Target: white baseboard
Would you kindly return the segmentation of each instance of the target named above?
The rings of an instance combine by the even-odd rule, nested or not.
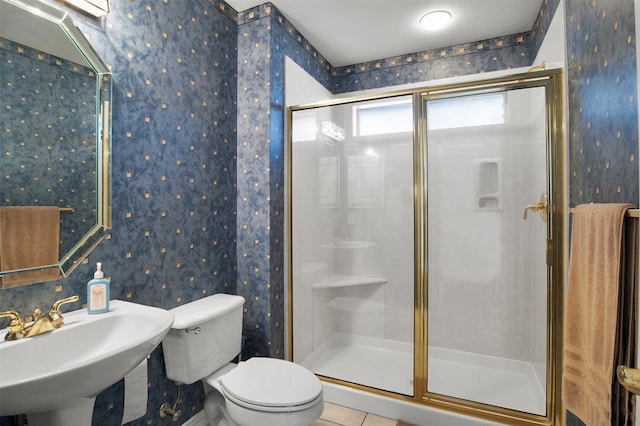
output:
[[[208,424],[204,410],[202,410],[193,416],[186,422],[182,425],[185,426],[208,426]]]

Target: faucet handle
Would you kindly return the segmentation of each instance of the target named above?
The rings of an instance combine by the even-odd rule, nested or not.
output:
[[[51,306],[51,311],[59,311],[61,305],[71,303],[79,300],[79,297],[76,295],[70,297],[59,300],[53,303],[52,308]]]
[[[7,333],[4,340],[14,340],[22,337],[24,330],[24,321],[18,313],[14,311],[5,311],[0,313],[0,318],[6,317],[10,318],[7,328]]]
[[[64,322],[63,316],[60,311],[60,306],[64,304],[71,303],[79,300],[79,297],[77,295],[59,300],[54,303],[51,308],[47,315],[48,315],[49,319],[55,328],[59,328],[63,326]]]

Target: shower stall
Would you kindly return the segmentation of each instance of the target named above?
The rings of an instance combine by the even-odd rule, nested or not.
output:
[[[385,396],[512,424],[554,424],[559,408],[557,387],[564,247],[563,153],[561,128],[560,73],[547,71],[473,83],[429,88],[366,98],[346,99],[327,104],[290,108],[289,174],[290,178],[290,334],[293,359],[328,381]]]

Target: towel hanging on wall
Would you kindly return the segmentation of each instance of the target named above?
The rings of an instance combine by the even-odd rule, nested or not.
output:
[[[0,210],[0,271],[5,271],[57,264],[59,257],[59,241],[60,231],[59,208],[52,206],[2,206]],[[5,276],[0,278],[0,288],[13,287],[19,285],[53,280],[61,278],[59,269],[53,268],[42,270],[38,270]]]
[[[586,204],[575,207],[573,218],[570,251],[568,289],[565,304],[564,332],[563,399],[566,408],[590,426],[608,426],[612,424],[612,389],[614,385],[614,356],[616,352],[619,310],[620,290],[622,266],[622,241],[625,212],[634,206],[627,204]]]

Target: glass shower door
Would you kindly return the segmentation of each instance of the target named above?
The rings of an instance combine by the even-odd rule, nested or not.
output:
[[[292,197],[291,226],[293,359],[318,375],[400,394],[413,395],[414,236],[413,217],[413,109],[411,96],[401,96],[292,111],[291,154]]]
[[[546,196],[548,189],[545,87],[530,87],[472,95],[441,97],[433,95],[426,98],[427,184],[428,367],[427,392],[540,415],[546,414],[547,347],[547,272],[546,259],[547,225]]]

